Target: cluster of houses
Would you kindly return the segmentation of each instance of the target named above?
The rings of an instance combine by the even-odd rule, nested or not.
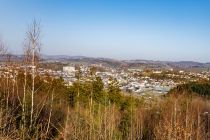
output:
[[[139,76],[135,76],[136,74],[140,74],[144,73],[144,70],[140,69],[118,69],[107,67],[105,67],[101,65],[95,67],[103,67],[103,71],[95,71],[95,75],[101,77],[102,80],[106,88],[110,81],[110,77],[114,78],[118,81],[120,89],[124,91],[141,95],[147,92],[160,94],[164,94],[168,93],[169,90],[179,84],[180,84],[180,82],[176,82],[172,79],[177,77],[186,79],[188,81],[195,81],[199,79],[204,79],[209,80],[210,74],[210,72],[206,71],[205,71],[198,73],[189,72],[181,71],[175,74],[172,72],[167,73],[168,78],[166,79],[154,79],[148,76],[143,75]],[[37,69],[37,72],[41,75],[43,75],[47,73],[51,76],[56,78],[60,78],[61,77],[65,80],[66,84],[67,85],[71,85],[76,81],[77,81],[76,75],[79,71],[74,67],[76,66],[66,66],[62,68],[64,69],[63,70],[57,71],[49,69],[41,68]],[[5,77],[12,78],[18,74],[17,71],[13,72],[8,66],[2,66],[4,65],[0,66],[0,75]],[[81,81],[84,80],[88,80],[86,79],[90,74],[90,66],[81,65],[80,68],[81,77]],[[160,74],[163,72],[160,70],[152,70],[153,74]],[[23,69],[26,67],[22,66],[21,66],[17,68],[19,69]]]
[[[141,94],[147,92],[153,92],[161,94],[166,94],[169,90],[177,85],[173,80],[156,80],[149,77],[133,77],[134,73],[138,72],[142,72],[143,71],[138,69],[132,70],[126,70],[120,69],[117,70],[113,68],[109,68],[105,67],[104,70],[105,71],[96,71],[95,75],[101,77],[102,80],[105,86],[106,87],[109,83],[110,76],[111,77],[117,79],[120,89],[127,92],[133,92],[139,94]],[[77,70],[72,66],[65,66],[67,67],[63,67],[63,77],[68,84],[70,85],[74,82],[76,81],[75,74]],[[82,65],[81,72],[84,73],[83,75],[87,74],[89,70],[88,65],[87,67],[83,66]],[[155,73],[160,73],[160,71],[159,71]]]

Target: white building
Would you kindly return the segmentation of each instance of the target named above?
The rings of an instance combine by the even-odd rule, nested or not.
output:
[[[63,72],[67,73],[69,75],[74,77],[76,72],[76,71],[75,67],[70,66],[67,66],[63,67]]]

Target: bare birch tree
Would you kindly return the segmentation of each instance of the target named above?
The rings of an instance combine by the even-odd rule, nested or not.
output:
[[[1,57],[5,55],[7,51],[7,49],[5,44],[0,38],[0,55]]]
[[[34,19],[31,25],[29,25],[28,30],[26,33],[27,37],[28,45],[28,49],[31,50],[32,54],[31,66],[32,80],[31,98],[31,105],[30,122],[30,128],[34,127],[33,126],[33,121],[34,105],[34,101],[35,85],[35,80],[36,72],[35,74],[36,68],[36,64],[37,64],[36,62],[38,61],[38,57],[40,50],[41,43],[40,42],[40,34],[41,32],[40,27],[40,23],[38,22]]]

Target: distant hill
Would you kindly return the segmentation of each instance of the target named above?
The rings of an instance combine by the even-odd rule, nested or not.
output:
[[[98,58],[82,56],[77,56],[59,55],[43,55],[43,59],[46,60],[54,61],[69,62],[75,63],[75,62],[79,63],[92,64],[102,64],[106,66],[115,67],[126,67],[130,68],[130,67],[134,68],[138,67],[151,68],[157,69],[162,68],[172,69],[171,68],[177,69],[181,69],[202,68],[210,68],[210,63],[203,63],[191,61],[180,61],[176,62],[168,61],[162,61],[144,60],[119,60],[107,58]]]
[[[182,61],[178,62],[170,62],[169,64],[172,66],[183,68],[187,68],[202,67],[209,67],[210,65],[207,63],[202,63],[191,61]]]
[[[0,55],[0,62],[11,61],[15,61],[15,62],[23,60],[22,58],[24,57],[21,55],[20,55],[6,54],[4,55]]]
[[[84,64],[101,64],[105,66],[123,68],[121,67],[128,68],[149,68],[158,69],[162,68],[171,69],[171,68],[176,69],[200,69],[204,68],[206,69],[210,69],[210,62],[208,63],[203,63],[191,61],[180,61],[176,62],[168,61],[163,61],[143,60],[119,60],[107,58],[98,58],[82,56],[77,56],[59,55],[41,55],[41,58],[42,62],[58,62]],[[2,62],[8,60],[9,57],[11,61],[19,61],[23,60],[24,55],[16,55],[10,54],[8,58],[8,55],[0,56],[0,62]]]
[[[87,58],[89,57],[81,56],[75,56],[61,55],[42,55],[42,58],[45,59],[49,59],[53,60],[51,59],[56,60],[62,60],[75,59],[80,59]]]

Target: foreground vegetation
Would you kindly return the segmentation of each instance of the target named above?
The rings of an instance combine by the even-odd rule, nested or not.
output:
[[[110,78],[110,82],[109,87],[105,88],[100,78],[90,74],[90,78],[82,82],[78,73],[78,80],[70,87],[65,86],[62,79],[55,79],[46,74],[43,76],[36,76],[35,81],[35,89],[37,89],[34,95],[34,109],[31,127],[31,90],[30,86],[32,82],[31,74],[22,71],[10,70],[10,74],[14,74],[14,78],[0,77],[0,129],[0,134],[3,139],[91,139],[139,139],[155,139],[159,140],[184,139],[208,139],[209,133],[209,118],[210,104],[209,100],[200,95],[192,94],[183,94],[179,89],[179,94],[170,94],[160,99],[151,99],[137,98],[132,96],[124,96],[120,91],[116,79]],[[208,86],[199,83],[199,88],[208,90]],[[189,90],[182,90],[185,92]],[[177,87],[176,90],[181,88]]]

